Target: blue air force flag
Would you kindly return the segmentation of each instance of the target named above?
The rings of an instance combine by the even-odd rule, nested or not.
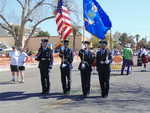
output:
[[[83,10],[84,23],[85,29],[93,35],[94,35],[100,39],[104,39],[105,37],[106,32],[112,27],[112,26],[111,22],[108,16],[101,7],[96,0],[83,0],[83,8],[84,12]]]

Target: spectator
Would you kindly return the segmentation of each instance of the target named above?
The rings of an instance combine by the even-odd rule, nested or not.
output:
[[[148,54],[145,48],[145,47],[144,45],[141,49],[140,54],[140,56],[142,60],[142,64],[144,64],[144,71],[146,71],[146,65],[148,62],[148,58],[147,54]]]
[[[12,77],[12,81],[16,82],[15,81],[16,79],[15,78],[15,74],[17,77],[17,82],[18,80],[19,75],[18,70],[19,72],[18,65],[18,61],[19,53],[14,45],[12,48],[13,49],[10,53],[9,51],[9,56],[11,59],[10,66]]]
[[[133,52],[132,49],[131,49],[129,44],[127,44],[125,48],[123,50],[123,62],[121,71],[121,75],[123,75],[124,70],[127,65],[127,75],[128,75],[131,69],[132,63]]]
[[[112,50],[112,55],[115,56],[120,55],[120,53],[119,49],[115,48]]]
[[[22,48],[21,51],[21,52],[19,56],[18,61],[19,72],[21,77],[21,81],[19,82],[24,83],[24,76],[25,66],[25,62],[28,56],[26,52],[25,54],[25,52]]]
[[[138,51],[137,57],[138,55],[137,62],[137,66],[142,66],[142,58],[141,57],[142,49],[141,47]]]

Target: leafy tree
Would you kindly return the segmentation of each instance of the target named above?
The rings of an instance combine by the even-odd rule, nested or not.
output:
[[[125,44],[129,42],[129,39],[127,33],[122,33],[119,39],[121,45],[124,46],[125,46]]]
[[[150,40],[147,44],[147,48],[150,49]]]
[[[119,41],[121,46],[122,44],[123,47],[128,43],[132,44],[130,45],[135,45],[134,38],[134,36],[130,35],[130,36],[126,33],[122,33],[120,36]]]
[[[137,48],[140,48],[144,46],[146,47],[147,43],[146,39],[143,38],[143,39],[138,42],[137,44]]]
[[[118,42],[119,38],[120,38],[121,34],[120,32],[115,32],[113,36],[113,40],[117,42]]]
[[[92,35],[91,41],[93,48],[98,48],[99,46],[99,39],[97,37],[93,36]]]
[[[141,35],[137,34],[135,36],[136,39],[136,43],[138,43],[140,36]]]
[[[41,31],[35,36],[40,37],[49,37],[51,35],[47,32]]]

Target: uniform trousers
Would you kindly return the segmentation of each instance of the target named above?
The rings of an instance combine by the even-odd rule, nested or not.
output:
[[[105,69],[107,68],[104,69],[104,68],[105,67],[101,68],[98,70],[99,80],[101,89],[101,93],[102,97],[107,96],[108,96],[109,91],[109,87],[110,75],[110,70]]]
[[[63,91],[63,93],[67,93],[68,92],[69,94],[71,87],[71,69],[69,68],[62,68],[60,69],[61,71],[61,80]]]
[[[40,68],[41,79],[42,91],[43,92],[49,92],[50,88],[49,74],[49,70],[45,68]]]
[[[80,71],[81,75],[81,79],[82,89],[83,95],[88,95],[90,92],[90,84],[91,74],[91,70],[89,69],[85,69]]]

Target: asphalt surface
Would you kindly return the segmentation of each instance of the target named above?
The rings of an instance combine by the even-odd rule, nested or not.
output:
[[[110,92],[108,98],[102,98],[101,96],[100,87],[97,74],[96,73],[92,74],[91,79],[91,93],[88,98],[84,98],[80,95],[82,94],[81,89],[81,83],[80,74],[78,70],[76,65],[72,72],[72,87],[70,96],[63,95],[60,80],[60,73],[59,66],[57,65],[53,67],[53,68],[50,74],[51,86],[51,90],[49,95],[45,96],[41,95],[41,91],[40,76],[38,68],[30,68],[25,71],[25,83],[13,82],[10,81],[11,77],[9,71],[4,71],[0,72],[0,113],[150,113],[150,71],[147,72],[140,72],[141,68],[136,68],[138,67],[133,68],[133,72],[129,75],[120,75],[120,72],[113,72],[111,77],[110,84]],[[148,69],[150,70],[150,64]]]

